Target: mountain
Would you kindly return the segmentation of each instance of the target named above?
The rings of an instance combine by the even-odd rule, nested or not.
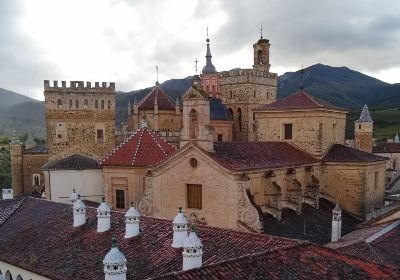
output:
[[[278,97],[284,97],[297,91],[302,84],[306,92],[331,103],[335,105],[350,109],[357,108],[366,104],[373,106],[378,105],[390,96],[394,98],[394,93],[389,93],[393,90],[391,85],[356,71],[350,69],[346,67],[335,67],[321,64],[317,64],[296,72],[287,72],[279,77],[279,82]],[[397,103],[400,104],[400,97]]]
[[[0,88],[0,100],[1,100],[0,104],[0,108],[5,108],[5,107],[26,102],[31,102],[36,101],[36,100],[21,94],[4,89]]]

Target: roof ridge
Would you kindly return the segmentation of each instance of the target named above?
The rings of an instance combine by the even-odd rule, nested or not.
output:
[[[128,143],[128,141],[132,139],[137,133],[140,130],[136,130],[135,132],[128,137],[125,141],[120,143],[109,152],[100,160],[99,161],[100,164],[103,163],[109,158],[123,146]]]
[[[22,198],[15,198],[15,200],[17,199],[21,199],[22,201],[12,212],[0,225],[0,227],[4,225],[11,216],[13,216],[16,211],[27,201],[29,197],[24,197]]]
[[[319,102],[318,103],[318,99],[314,96],[304,91],[301,92],[309,98],[309,99],[320,107],[327,107],[325,106]]]
[[[142,139],[144,132],[147,128],[148,127],[145,127],[140,130],[141,134],[139,137],[138,142],[135,153],[133,157],[133,159],[131,165],[133,166],[135,163],[136,157],[138,153],[139,149],[141,145]]]
[[[138,103],[138,107],[140,107],[153,93],[156,94],[156,98],[158,99],[158,97],[157,88],[161,93],[162,95],[166,97],[166,98],[170,103],[173,106],[175,106],[174,102],[171,99],[171,98],[160,86],[156,85],[150,91],[150,92],[145,95]]]

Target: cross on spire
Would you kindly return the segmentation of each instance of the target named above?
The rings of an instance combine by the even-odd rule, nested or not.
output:
[[[198,68],[198,62],[199,62],[197,58],[197,56],[194,62],[195,64],[195,73],[197,76]]]

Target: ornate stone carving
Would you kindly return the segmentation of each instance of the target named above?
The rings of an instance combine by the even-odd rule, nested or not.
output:
[[[249,227],[258,232],[261,232],[263,228],[257,209],[251,204],[250,200],[246,191],[247,187],[248,187],[249,181],[238,181],[238,220],[242,222]]]
[[[152,216],[153,212],[153,188],[152,179],[150,178],[146,178],[146,187],[143,196],[139,201],[137,204],[137,208],[141,215],[146,216]]]

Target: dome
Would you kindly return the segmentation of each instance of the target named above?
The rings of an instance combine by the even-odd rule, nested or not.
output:
[[[232,120],[232,116],[230,112],[226,106],[222,103],[220,99],[213,98],[210,102],[210,120],[217,120],[230,121]]]
[[[184,241],[184,248],[197,247],[201,247],[202,245],[201,240],[198,238],[196,233],[194,229],[192,227],[192,229],[188,236]]]
[[[127,212],[126,211],[125,217],[139,217],[140,215],[138,211],[133,207],[131,206]]]
[[[182,208],[180,206],[179,211],[176,217],[174,218],[173,223],[176,224],[187,224],[187,220],[185,216],[184,216],[182,212]]]
[[[202,73],[205,74],[213,74],[217,73],[216,70],[215,66],[212,64],[206,64],[202,69]]]

